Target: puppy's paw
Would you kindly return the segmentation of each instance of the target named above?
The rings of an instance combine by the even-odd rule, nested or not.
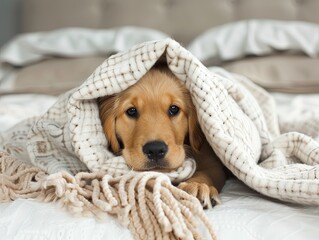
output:
[[[178,185],[178,189],[179,188],[192,195],[196,197],[201,203],[204,209],[211,208],[221,203],[217,189],[213,186],[208,186],[208,185],[204,183],[190,182],[183,182]]]

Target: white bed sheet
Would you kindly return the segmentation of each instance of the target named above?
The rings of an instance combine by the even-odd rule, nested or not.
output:
[[[310,240],[318,239],[319,233],[318,223],[319,219],[319,207],[288,204],[264,197],[250,189],[237,180],[231,178],[226,184],[221,194],[222,204],[206,211],[218,235],[220,240],[269,240],[282,240],[286,239],[293,240],[305,239]],[[73,240],[100,239],[132,239],[129,230],[119,224],[115,217],[109,216],[100,221],[90,217],[73,217],[53,203],[43,203],[32,200],[24,200],[20,199],[13,202],[0,204],[0,239],[24,240],[29,239],[35,240],[46,239],[50,240],[63,239]],[[44,113],[55,101],[56,97],[41,95],[28,94],[24,95],[10,95],[0,97],[0,132],[4,130],[25,118]],[[309,107],[319,109],[319,94],[303,95],[274,94],[279,109],[280,117],[285,117],[300,114]]]
[[[14,94],[10,95],[0,96],[0,132],[4,131],[9,128],[13,126],[17,123],[25,119],[33,116],[37,116],[43,114],[57,99],[57,97],[47,95],[31,94],[27,94],[15,95]]]

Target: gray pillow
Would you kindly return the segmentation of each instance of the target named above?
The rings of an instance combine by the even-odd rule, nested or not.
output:
[[[223,67],[230,71],[243,75],[247,77],[259,85],[270,91],[274,91],[294,93],[319,93],[319,58],[311,58],[304,55],[298,55],[280,54],[278,55],[273,55],[261,57],[251,57],[223,64]]]
[[[107,58],[105,57],[100,56],[96,57],[74,58],[57,58],[45,60],[22,68],[17,73],[13,88],[9,93],[37,93],[53,95],[58,95],[80,85],[83,81],[87,79],[92,72]]]

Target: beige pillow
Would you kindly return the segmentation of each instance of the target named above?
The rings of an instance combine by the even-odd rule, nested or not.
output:
[[[98,57],[72,58],[73,59],[63,58],[58,58],[50,59],[22,68],[18,71],[14,85],[13,93],[37,93],[54,95],[58,95],[78,86],[87,79],[92,72],[107,58],[100,56]]]
[[[319,92],[319,58],[313,59],[303,55],[273,55],[262,57],[251,57],[236,61],[224,64],[223,67],[230,71],[246,76],[259,85],[270,91],[274,91],[294,93],[312,93]],[[38,93],[54,95],[58,95],[80,85],[108,56],[95,56],[97,57],[73,58],[58,58],[50,59],[22,68],[18,72],[13,91],[15,93]]]
[[[229,63],[223,65],[223,67],[230,71],[246,76],[259,85],[270,91],[274,91],[294,93],[312,93],[319,92],[319,58],[312,58],[302,55],[286,55],[274,55],[262,57],[251,57]]]

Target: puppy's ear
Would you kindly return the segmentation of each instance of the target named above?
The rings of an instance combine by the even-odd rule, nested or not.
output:
[[[103,130],[110,145],[111,150],[116,154],[120,151],[120,145],[117,139],[116,134],[115,122],[116,116],[116,111],[115,113],[116,107],[116,103],[117,99],[116,95],[111,95],[113,96],[109,96],[103,97],[98,99],[99,113],[103,129]]]
[[[199,151],[204,141],[205,136],[204,135],[202,131],[198,122],[198,120],[195,107],[193,105],[192,108],[188,117],[189,133],[189,140],[191,148],[196,152],[200,152]]]

